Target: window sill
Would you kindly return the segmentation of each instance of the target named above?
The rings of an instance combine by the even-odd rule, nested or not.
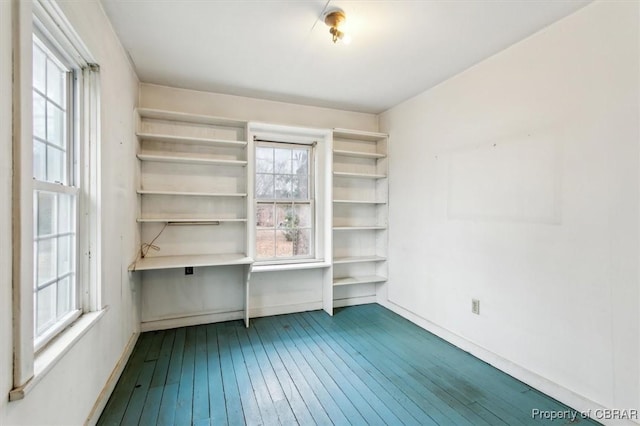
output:
[[[99,311],[87,313],[78,318],[68,329],[63,332],[36,355],[34,362],[34,373],[31,379],[25,384],[10,391],[9,396],[9,401],[14,401],[22,399],[30,392],[63,357],[98,321],[105,313],[108,309],[108,306]]]
[[[259,273],[260,272],[273,272],[295,270],[316,269],[327,268],[331,266],[331,263],[324,262],[323,260],[313,261],[315,260],[309,260],[311,261],[296,263],[276,264],[270,263],[258,264],[254,264],[251,271]]]

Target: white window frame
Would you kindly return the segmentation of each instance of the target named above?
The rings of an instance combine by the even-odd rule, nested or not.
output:
[[[332,148],[332,131],[328,129],[298,127],[252,122],[248,126],[248,140],[252,157],[248,165],[248,183],[250,201],[248,205],[248,216],[253,221],[249,224],[247,242],[249,256],[255,259],[254,270],[258,271],[262,266],[273,270],[322,266],[329,263],[331,258],[332,214],[332,178],[331,174]],[[309,166],[313,182],[312,200],[313,204],[313,256],[256,260],[256,206],[260,200],[256,198],[255,189],[255,147],[258,141],[264,141],[312,146],[312,157],[309,162]],[[288,199],[282,201],[290,202],[295,200]]]
[[[13,70],[14,76],[13,95],[13,164],[14,168],[13,191],[13,235],[14,257],[13,264],[14,354],[13,389],[8,396],[10,401],[22,399],[69,349],[103,314],[100,280],[100,217],[99,144],[100,128],[99,69],[90,53],[57,4],[47,0],[36,0],[32,2],[15,2],[16,14],[13,32],[15,36]],[[72,154],[77,163],[75,168],[78,190],[76,202],[77,216],[76,253],[77,309],[61,322],[51,336],[35,341],[34,322],[34,216],[33,196],[36,188],[47,190],[57,184],[33,181],[33,106],[32,101],[33,67],[32,60],[34,31],[46,46],[62,54],[65,63],[77,68],[76,74],[78,91],[73,96],[80,107],[74,113],[74,118],[79,124],[77,128],[78,150]]]
[[[310,240],[309,254],[277,257],[259,258],[256,249],[256,261],[270,264],[303,262],[315,258],[316,244],[316,213],[315,208],[316,204],[315,199],[315,150],[316,142],[308,143],[285,142],[275,141],[256,140],[254,150],[254,158],[256,157],[255,152],[260,147],[266,147],[280,149],[306,149],[308,152],[308,196],[306,199],[280,198],[275,196],[271,198],[258,198],[257,190],[254,199],[256,212],[259,204],[272,204],[274,207],[274,231],[277,231],[278,226],[275,222],[277,218],[277,206],[284,204],[295,206],[297,204],[302,204],[310,206]],[[257,169],[253,174],[254,183],[257,178],[258,172]],[[274,171],[273,173],[274,179],[279,174]],[[256,228],[256,232],[263,229]]]

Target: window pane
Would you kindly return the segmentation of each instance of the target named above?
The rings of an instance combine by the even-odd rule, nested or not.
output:
[[[37,284],[40,285],[50,281],[56,277],[56,239],[47,239],[36,242],[37,248]]]
[[[59,108],[50,102],[47,102],[47,141],[52,143],[65,149],[65,113]]]
[[[274,198],[274,176],[266,174],[256,174],[256,198]]]
[[[58,318],[66,314],[72,310],[73,302],[73,292],[72,277],[67,277],[58,282],[57,297],[57,316]]]
[[[34,140],[33,166],[33,177],[38,180],[45,181],[46,179],[46,145],[40,141]]]
[[[47,92],[46,91],[45,83],[46,75],[46,57],[44,53],[40,48],[34,45],[33,54],[33,86],[43,93]]]
[[[274,227],[274,204],[258,204],[256,214],[256,223],[258,227]]]
[[[61,276],[73,270],[73,257],[75,237],[71,236],[58,237],[58,266],[57,275]]]
[[[275,258],[275,230],[257,230],[256,235],[256,252],[258,258]]]
[[[296,237],[293,242],[293,255],[298,256],[307,256],[311,254],[311,229],[301,229],[296,232]]]
[[[47,97],[51,99],[59,105],[64,105],[66,80],[64,71],[60,69],[57,65],[50,60],[47,60]]]
[[[46,139],[46,112],[45,107],[46,103],[45,98],[38,94],[34,92],[33,95],[33,132],[34,136],[39,138]]]
[[[276,230],[276,257],[293,257],[293,242],[297,237],[297,228],[292,230]]]
[[[65,157],[64,152],[51,146],[47,146],[47,181],[51,182],[55,182],[66,183],[66,179],[64,179],[64,175]]]
[[[56,233],[56,194],[40,191],[36,194],[38,198],[37,203],[37,231],[36,235],[39,236],[54,234]]]
[[[71,195],[63,194],[59,194],[58,197],[59,212],[58,217],[58,233],[65,233],[74,231],[75,207],[75,196]]]
[[[301,204],[294,207],[297,220],[298,220],[298,227],[311,227],[311,206],[308,204]]]
[[[291,181],[291,175],[275,175],[275,198],[285,199],[292,198]]]
[[[308,177],[292,177],[292,198],[297,199],[310,199],[308,188]]]
[[[298,220],[295,215],[295,212],[291,204],[278,204],[276,207],[276,222],[278,228],[289,228],[298,227]]]
[[[36,313],[36,334],[40,334],[56,321],[56,284],[47,287],[37,292],[36,297],[37,301],[36,302],[37,306]]]
[[[293,173],[299,175],[308,175],[308,150],[292,150],[293,166]]]
[[[275,163],[275,174],[292,174],[291,149],[279,149],[274,149]]]
[[[256,172],[261,173],[273,173],[273,148],[257,147],[256,150]]]

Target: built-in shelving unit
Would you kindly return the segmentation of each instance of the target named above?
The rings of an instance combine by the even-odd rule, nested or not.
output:
[[[386,282],[388,273],[387,261],[388,219],[388,164],[387,160],[388,146],[388,138],[386,134],[334,128],[333,137],[333,252],[332,269],[335,305],[342,298],[352,297],[355,293],[347,293],[341,297],[338,290],[348,292],[348,288],[359,288],[355,297],[370,294],[375,296],[377,285]]]
[[[247,295],[250,269],[253,259],[248,256],[248,162],[250,157],[247,139],[247,122],[216,117],[144,108],[137,109],[139,150],[137,156],[140,163],[139,212],[137,220],[141,227],[141,257],[130,266],[131,271],[144,271],[190,267],[243,266],[243,284]],[[248,325],[248,317],[245,298],[245,320]],[[152,244],[153,250],[144,249]]]

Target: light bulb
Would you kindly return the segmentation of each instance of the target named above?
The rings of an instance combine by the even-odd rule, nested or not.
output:
[[[351,43],[352,39],[351,35],[345,32],[341,38],[342,43],[346,45],[348,45]]]

